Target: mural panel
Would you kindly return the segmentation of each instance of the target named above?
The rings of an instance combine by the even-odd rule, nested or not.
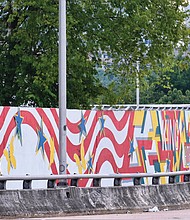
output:
[[[131,173],[144,172],[148,173],[176,171],[189,169],[190,161],[190,112],[183,110],[161,110],[117,111],[107,110],[103,111],[83,110],[67,110],[67,172],[72,174],[75,173]],[[3,175],[26,175],[57,174],[59,165],[58,153],[59,141],[59,122],[58,109],[50,108],[30,108],[0,107],[0,159],[1,163],[0,170]],[[81,186],[91,186],[91,180],[82,180],[79,182]],[[122,184],[131,185],[132,179],[125,179]],[[113,184],[108,180],[103,180],[103,185],[108,185]],[[149,184],[149,178],[143,180],[145,184]],[[166,183],[166,178],[161,178],[162,183]]]

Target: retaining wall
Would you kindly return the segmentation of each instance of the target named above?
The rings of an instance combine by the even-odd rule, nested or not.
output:
[[[51,189],[19,190],[0,190],[0,218],[31,217],[54,216],[77,215],[89,214],[116,213],[139,212],[148,210],[156,206],[160,210],[167,208],[170,209],[181,209],[190,208],[190,183],[176,183],[178,184],[138,186],[118,187],[89,187],[84,188],[72,187]]]

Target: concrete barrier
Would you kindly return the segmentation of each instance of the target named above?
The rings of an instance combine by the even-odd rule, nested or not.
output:
[[[59,216],[85,214],[115,213],[138,212],[145,211],[156,206],[161,210],[166,208],[171,209],[181,209],[190,208],[190,183],[174,183],[176,184],[160,185],[139,186],[119,187],[98,187],[84,188],[72,187],[40,190],[35,189],[25,190],[0,190],[0,218],[10,217],[31,217],[54,216]]]

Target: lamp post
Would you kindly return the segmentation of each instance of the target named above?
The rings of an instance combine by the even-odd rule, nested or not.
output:
[[[67,108],[66,101],[66,0],[59,0],[59,174],[66,174],[66,106]],[[58,183],[58,186],[67,186],[67,181],[65,178]]]
[[[139,61],[137,61],[137,68],[136,81],[136,104],[138,108],[139,105]]]

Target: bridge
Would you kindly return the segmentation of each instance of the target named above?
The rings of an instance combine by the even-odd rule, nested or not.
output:
[[[145,211],[156,206],[161,210],[166,209],[172,210],[175,209],[183,209],[190,208],[190,171],[181,171],[177,172],[159,173],[150,174],[146,173],[124,174],[92,174],[60,175],[38,176],[0,176],[0,217],[36,217],[59,216],[97,214],[116,213],[139,212]],[[23,180],[23,189],[6,189],[6,183],[9,181],[15,181],[18,180]],[[33,181],[40,181],[45,179],[47,182],[47,189],[32,189],[32,185]],[[77,187],[77,182],[83,178],[89,178],[93,179],[91,187]],[[113,179],[113,186],[105,187],[101,187],[101,179],[107,178]],[[122,186],[122,180],[126,178],[133,178],[133,186]],[[63,179],[70,180],[70,186],[58,187],[58,181]],[[148,185],[142,184],[142,178],[152,178],[152,184]],[[168,178],[168,184],[160,184],[160,178],[164,177]],[[176,182],[178,176],[182,176],[183,182]]]

